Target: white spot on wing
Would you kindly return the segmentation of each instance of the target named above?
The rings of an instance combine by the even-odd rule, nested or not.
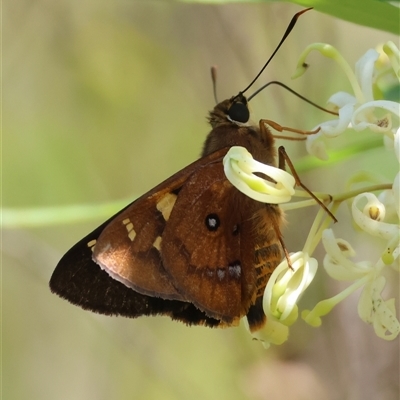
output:
[[[223,280],[225,276],[225,270],[221,268],[218,268],[217,271],[217,276],[219,280]]]
[[[233,264],[228,266],[228,271],[231,277],[236,278],[236,279],[240,278],[241,274],[241,266],[239,262],[238,261]]]
[[[208,223],[211,228],[215,228],[217,226],[217,222],[215,218],[209,218],[208,221]]]

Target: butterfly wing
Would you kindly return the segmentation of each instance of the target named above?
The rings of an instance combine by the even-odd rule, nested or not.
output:
[[[178,191],[191,174],[204,165],[221,159],[227,150],[223,150],[195,162],[171,177],[112,217],[97,228],[71,248],[60,260],[50,279],[50,287],[53,292],[74,304],[86,309],[109,315],[122,315],[128,317],[137,317],[141,315],[168,315],[173,319],[180,320],[188,324],[204,324],[208,326],[218,326],[222,325],[221,321],[209,317],[190,303],[177,300],[171,300],[139,293],[117,280],[111,278],[109,273],[103,271],[93,259],[93,249],[101,235],[109,225],[116,227],[115,221],[122,221],[126,219],[124,215],[128,210],[143,209],[150,200],[155,206],[158,200],[171,191]],[[157,269],[159,265],[154,262],[154,258],[150,251],[149,262],[152,269]],[[123,223],[123,237],[129,238],[128,227]],[[166,288],[160,283],[160,287],[156,291],[162,291]],[[118,240],[111,246],[117,246],[121,244]],[[181,298],[178,294],[176,296],[170,298]],[[128,253],[125,260],[129,261]],[[164,282],[162,276],[160,281]],[[118,248],[114,249],[118,252]]]
[[[160,298],[143,295],[129,288],[111,277],[92,260],[92,250],[86,245],[97,239],[107,224],[107,222],[99,227],[69,250],[59,262],[50,280],[50,287],[52,291],[68,301],[85,309],[108,315],[120,315],[133,318],[144,315],[168,315],[173,319],[180,320],[188,324],[203,324],[211,327],[220,325],[220,321],[208,317],[190,303],[171,300],[164,300]]]

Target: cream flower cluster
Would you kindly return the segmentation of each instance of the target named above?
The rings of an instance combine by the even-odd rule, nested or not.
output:
[[[368,129],[374,132],[383,134],[393,143],[395,130],[394,126],[399,126],[400,104],[393,101],[374,99],[375,85],[377,80],[382,78],[383,72],[376,68],[380,55],[375,49],[368,50],[355,65],[355,73],[340,54],[333,46],[321,43],[316,43],[307,47],[300,57],[294,79],[300,76],[305,72],[306,58],[311,51],[318,51],[323,55],[336,61],[346,74],[354,93],[340,92],[336,93],[329,98],[328,103],[339,114],[338,118],[319,124],[320,131],[316,134],[308,136],[306,147],[309,153],[321,159],[327,159],[326,140],[336,137],[345,132],[348,128],[358,132]],[[400,66],[399,51],[393,42],[387,42],[382,49],[390,61],[390,71],[384,71],[385,74],[393,72],[398,79],[400,75],[399,66]]]
[[[298,317],[297,303],[317,273],[318,263],[311,255],[320,240],[327,252],[322,264],[329,276],[336,280],[353,282],[344,291],[329,299],[319,302],[312,311],[304,310],[301,314],[304,320],[313,326],[320,326],[322,317],[331,311],[333,307],[356,290],[362,288],[358,306],[358,314],[362,320],[372,325],[377,335],[387,341],[396,338],[400,332],[400,324],[396,315],[394,298],[386,300],[381,295],[387,281],[383,273],[388,268],[400,273],[400,171],[390,183],[368,186],[351,190],[344,194],[332,196],[331,212],[335,213],[339,205],[345,200],[351,200],[351,215],[354,222],[363,232],[383,242],[382,252],[377,260],[351,261],[356,253],[346,240],[336,238],[332,229],[327,229],[331,221],[323,209],[319,211],[304,246],[303,250],[290,255],[290,266],[286,258],[278,266],[267,283],[263,301],[264,311],[267,317],[266,327],[254,334],[267,347],[271,344],[280,344],[287,340],[290,326]],[[295,77],[300,76],[304,71],[305,60],[310,51],[317,50],[322,54],[335,60],[345,72],[352,86],[353,94],[339,92],[330,97],[329,101],[338,113],[338,118],[317,125],[321,128],[318,133],[307,137],[307,148],[311,155],[324,159],[328,158],[327,140],[342,134],[368,130],[384,136],[385,147],[394,153],[400,167],[400,104],[393,101],[376,99],[376,82],[384,76],[390,76],[400,81],[400,52],[392,42],[387,42],[382,49],[389,62],[382,65],[379,53],[371,49],[356,63],[355,74],[335,48],[326,44],[314,44],[307,47],[300,58]],[[233,185],[255,200],[278,204],[288,202],[293,195],[297,195],[299,191],[293,192],[294,181],[279,169],[256,162],[245,149],[236,147],[224,157],[224,166],[226,175]],[[350,182],[365,182],[368,174],[357,172]],[[252,172],[261,172],[273,178],[276,183],[272,183],[256,176]],[[305,202],[296,202],[297,206],[310,205]],[[372,190],[380,190],[381,194],[377,197]]]

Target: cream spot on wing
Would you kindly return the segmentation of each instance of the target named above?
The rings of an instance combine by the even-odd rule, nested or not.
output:
[[[129,239],[132,241],[134,240],[136,236],[136,232],[132,229],[128,234]]]
[[[177,198],[177,195],[170,193],[168,193],[158,202],[156,206],[157,210],[161,212],[165,221],[168,221],[169,218],[174,205]]]
[[[136,235],[136,233],[134,229],[133,224],[128,217],[126,220],[125,218],[122,222],[125,226],[128,233],[128,236],[131,241],[132,241],[135,239]]]
[[[98,240],[94,239],[92,240],[87,243],[87,247],[88,247],[93,251],[94,251],[94,247],[97,241]]]
[[[153,248],[154,247],[159,251],[160,251],[161,247],[160,248],[161,244],[161,240],[162,240],[161,236],[157,236],[157,237],[154,242],[153,244]]]

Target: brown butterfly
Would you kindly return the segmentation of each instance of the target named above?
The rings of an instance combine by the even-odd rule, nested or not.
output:
[[[279,206],[255,201],[238,191],[225,177],[222,160],[231,146],[243,146],[260,162],[276,166],[276,153],[273,136],[263,122],[258,126],[251,126],[247,99],[243,94],[259,76],[292,29],[298,17],[304,10],[294,16],[284,36],[274,53],[252,83],[243,91],[229,99],[221,102],[208,114],[212,129],[205,142],[201,158],[177,173],[120,211],[71,248],[59,262],[50,280],[50,287],[52,291],[82,308],[109,315],[121,315],[134,318],[143,315],[166,315],[189,324],[224,327],[237,325],[242,317],[247,317],[251,330],[257,330],[266,322],[262,306],[262,296],[269,277],[283,257],[281,228],[283,216]]]

